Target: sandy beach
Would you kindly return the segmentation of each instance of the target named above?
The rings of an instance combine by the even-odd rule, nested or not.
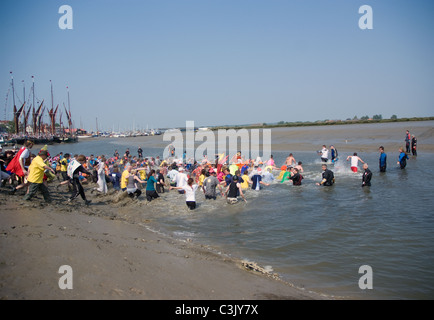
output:
[[[55,204],[45,205],[40,196],[29,203],[22,201],[22,195],[9,196],[2,192],[0,196],[1,211],[0,216],[0,299],[184,299],[203,299],[207,300],[222,299],[321,299],[326,297],[299,289],[270,275],[247,269],[240,260],[220,254],[211,248],[187,241],[180,241],[146,229],[145,225],[122,221],[108,206],[91,205],[87,207],[82,204],[69,205]],[[58,272],[61,265],[70,265],[73,271],[73,289],[60,290],[58,282],[61,276]],[[52,194],[56,202],[57,195],[53,190]]]

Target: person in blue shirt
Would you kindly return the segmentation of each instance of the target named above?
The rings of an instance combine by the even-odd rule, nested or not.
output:
[[[334,162],[338,161],[338,152],[336,148],[332,145],[330,147],[331,155],[331,159],[332,163],[336,163]]]
[[[386,172],[387,162],[387,154],[386,154],[383,146],[380,146],[379,149],[380,153],[379,164],[380,172]]]
[[[398,162],[396,163],[401,166],[399,167],[402,169],[404,169],[406,166],[408,158],[409,159],[407,155],[404,151],[402,147],[399,148],[400,153]]]

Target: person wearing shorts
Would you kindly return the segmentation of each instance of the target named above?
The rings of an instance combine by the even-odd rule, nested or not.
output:
[[[358,171],[358,161],[359,161],[364,164],[365,162],[359,157],[358,156],[356,152],[352,155],[354,156],[349,156],[347,157],[347,161],[351,160],[351,168],[352,172],[357,173]]]

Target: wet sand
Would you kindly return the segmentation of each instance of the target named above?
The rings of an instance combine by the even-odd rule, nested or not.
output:
[[[121,215],[132,214],[136,209],[129,199],[113,209],[95,196],[88,196],[94,201],[88,208],[80,200],[71,205],[64,202],[65,192],[58,192],[50,185],[50,190],[54,199],[53,204],[45,204],[41,195],[29,202],[22,200],[23,192],[12,196],[7,194],[4,188],[0,194],[0,299],[198,299],[212,300],[219,299],[322,299],[327,297],[296,288],[280,280],[276,275],[263,273],[253,270],[256,266],[243,266],[242,261],[220,253],[213,248],[187,241],[182,241],[148,230],[145,221],[126,219]],[[60,289],[58,283],[61,276],[58,272],[61,265],[70,265],[73,272],[73,289]],[[114,199],[112,194],[103,200]],[[145,204],[139,210],[146,210]],[[86,191],[89,195],[89,185]]]
[[[398,152],[398,147],[405,147],[404,139],[406,130],[408,130],[418,138],[418,152],[434,153],[434,121],[415,121],[413,122],[379,123],[356,124],[321,126],[291,127],[271,128],[271,135],[272,151],[316,151],[321,149],[323,144],[328,146],[333,145],[339,150],[351,152],[377,152],[379,146],[383,145],[387,152]],[[163,141],[163,135],[157,136],[132,138],[133,144],[137,141],[148,147],[163,148],[167,147],[170,142]],[[215,136],[217,141],[218,133],[214,131]],[[203,142],[196,142],[197,147]]]

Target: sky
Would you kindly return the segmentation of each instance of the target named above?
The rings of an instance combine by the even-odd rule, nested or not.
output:
[[[331,0],[327,1],[297,0],[64,0],[1,0],[0,5],[0,37],[2,44],[0,51],[0,120],[12,118],[11,70],[14,78],[17,105],[23,101],[23,86],[30,106],[32,102],[31,88],[34,75],[36,101],[44,100],[46,106],[51,108],[50,79],[53,85],[54,106],[68,105],[66,86],[69,87],[71,110],[75,126],[95,131],[97,121],[100,130],[125,130],[151,128],[185,127],[186,120],[194,120],[196,126],[203,126],[344,119],[379,114],[384,118],[433,116],[434,96],[434,1],[380,0]],[[373,14],[373,30],[359,28],[359,8],[363,5],[371,6]],[[62,30],[58,24],[63,15],[58,11],[63,4],[72,7],[73,29]]]

